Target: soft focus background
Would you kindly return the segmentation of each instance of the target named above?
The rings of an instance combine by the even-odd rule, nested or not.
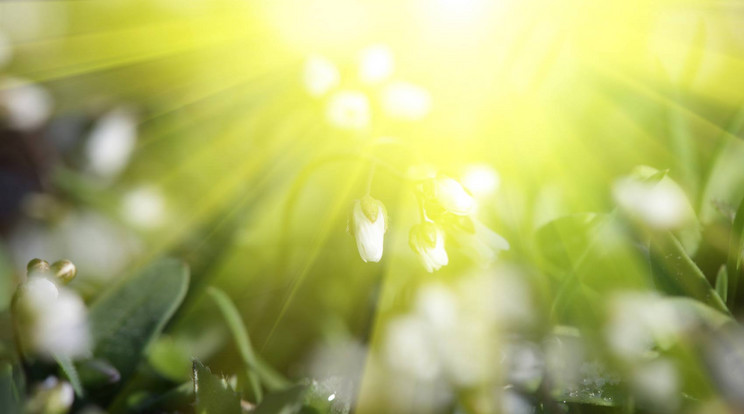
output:
[[[224,290],[237,308],[261,360],[291,380],[315,379],[334,412],[382,413],[691,412],[695,414],[744,411],[744,333],[736,322],[744,313],[740,265],[744,187],[744,9],[739,2],[722,0],[594,1],[503,0],[289,1],[186,0],[86,1],[0,1],[0,309],[6,309],[30,259],[70,259],[79,273],[69,286],[89,304],[128,275],[162,256],[178,257],[190,265],[191,281],[185,300],[137,367],[138,388],[128,388],[130,395],[160,394],[190,381],[192,357],[208,364],[213,372],[237,377],[236,391],[253,404],[240,351],[207,287]],[[456,178],[476,200],[475,233],[447,231],[448,265],[428,274],[409,244],[409,229],[420,221],[416,195],[421,182],[438,174]],[[368,192],[385,205],[389,219],[382,261],[365,264],[346,229],[353,202]],[[497,233],[510,243],[506,252],[492,244]],[[12,326],[2,321],[5,353]]]

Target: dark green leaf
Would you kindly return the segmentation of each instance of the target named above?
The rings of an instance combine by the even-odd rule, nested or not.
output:
[[[182,262],[172,259],[164,259],[153,263],[111,290],[91,306],[90,311],[91,330],[94,336],[94,356],[111,364],[120,373],[122,382],[128,378],[136,367],[146,346],[154,340],[180,305],[187,291],[189,279],[188,269]]]
[[[0,362],[0,406],[4,413],[12,414],[21,413],[22,411],[22,406],[23,392],[20,388],[20,378],[16,374],[16,370],[10,362]]]
[[[193,363],[193,379],[196,407],[196,414],[241,414],[240,398],[223,380],[211,373],[211,371],[200,362],[195,360]]]

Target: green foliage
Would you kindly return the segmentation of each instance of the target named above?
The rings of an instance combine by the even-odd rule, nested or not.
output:
[[[240,399],[224,380],[215,375],[206,367],[200,362],[194,359],[193,366],[193,379],[195,399],[196,414],[240,414],[241,410]]]
[[[120,383],[125,382],[133,373],[143,354],[144,349],[157,337],[181,303],[187,291],[189,280],[188,268],[179,261],[172,259],[165,259],[150,264],[111,290],[92,305],[90,309],[90,319],[94,342],[94,356],[111,364],[120,374]]]

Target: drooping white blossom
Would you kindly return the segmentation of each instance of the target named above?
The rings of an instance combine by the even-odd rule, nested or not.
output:
[[[431,108],[431,97],[428,91],[421,87],[405,82],[395,82],[386,86],[382,93],[382,104],[385,111],[390,117],[406,120],[419,120],[428,114]]]
[[[316,55],[308,58],[304,67],[303,79],[305,87],[309,94],[318,97],[326,94],[339,85],[340,81],[340,75],[336,66],[329,60],[321,56]]]
[[[63,414],[69,412],[75,398],[73,386],[68,381],[60,381],[57,377],[49,376],[36,387],[33,393],[26,403],[24,408],[24,412],[30,414]]]
[[[328,104],[326,114],[328,121],[333,125],[345,129],[358,130],[363,129],[369,125],[371,117],[369,100],[364,93],[356,91],[340,91],[332,95]]]
[[[364,49],[360,52],[359,61],[359,75],[362,82],[370,84],[378,83],[387,79],[392,75],[394,68],[394,57],[389,47],[382,44],[375,44]]]
[[[424,222],[414,226],[411,230],[409,240],[411,246],[418,255],[421,262],[428,272],[433,272],[448,264],[448,256],[445,247],[445,236],[444,232],[436,223]]]
[[[434,195],[438,203],[446,210],[457,215],[466,215],[470,213],[475,206],[475,200],[463,187],[459,182],[449,177],[439,177],[434,180]]]
[[[380,262],[383,252],[384,237],[387,227],[387,219],[384,205],[378,200],[376,200],[369,196],[366,196],[359,200],[356,200],[353,207],[349,225],[349,230],[355,238],[357,246],[360,256],[364,262]]]

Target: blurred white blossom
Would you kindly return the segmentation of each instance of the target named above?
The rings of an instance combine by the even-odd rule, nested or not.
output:
[[[329,60],[321,56],[314,55],[308,58],[305,64],[303,76],[304,84],[307,92],[316,97],[324,95],[334,88],[338,86],[340,82],[340,75],[336,66]]]
[[[418,255],[421,262],[428,272],[432,272],[448,264],[448,256],[445,247],[445,236],[444,232],[436,223],[426,222],[417,225],[412,228],[410,233],[409,240],[411,246]]]
[[[356,200],[352,209],[352,213],[349,225],[349,230],[355,238],[357,246],[360,256],[364,262],[378,262],[382,259],[383,249],[384,235],[387,229],[387,219],[384,205],[379,201],[367,195],[360,200]]]
[[[448,177],[439,177],[434,180],[434,196],[440,205],[446,210],[457,215],[467,215],[472,211],[475,205],[475,200],[463,187],[458,181]]]
[[[29,399],[26,403],[24,412],[28,414],[63,414],[69,411],[74,401],[75,396],[73,387],[68,381],[61,381],[55,377],[50,376],[38,385]]]
[[[374,84],[385,80],[392,75],[394,68],[394,59],[393,54],[388,46],[381,44],[375,44],[364,49],[360,52],[359,61],[359,75],[361,80],[365,83]]]
[[[161,192],[154,187],[150,186],[143,186],[134,189],[125,194],[122,205],[122,214],[127,221],[140,228],[149,229],[155,228],[163,222],[166,210],[165,205],[165,200]]]
[[[339,128],[356,130],[363,129],[369,125],[371,117],[369,100],[364,93],[356,91],[340,91],[332,95],[328,104],[326,113],[328,121]]]
[[[134,115],[130,110],[123,108],[117,108],[103,115],[95,124],[89,136],[85,149],[89,170],[97,176],[107,179],[113,179],[125,168],[128,163],[135,146],[137,138],[137,121]]]
[[[676,368],[670,360],[664,359],[657,359],[652,361],[640,364],[636,367],[632,377],[632,381],[633,389],[641,402],[653,408],[655,412],[677,412],[679,402],[677,397],[679,393],[679,382]]]
[[[428,114],[431,108],[431,98],[429,92],[424,88],[408,83],[399,81],[390,84],[385,87],[382,93],[382,104],[383,108],[388,115],[392,117],[407,120],[419,120]]]
[[[487,197],[495,193],[498,189],[500,185],[500,177],[497,171],[488,165],[486,164],[475,164],[467,167],[462,176],[462,182],[469,192],[475,196],[480,198]]]
[[[54,355],[61,355],[73,358],[82,357],[88,355],[90,351],[90,337],[87,318],[87,311],[81,298],[73,291],[57,285],[52,281],[43,276],[32,276],[19,290],[14,312],[25,353],[47,357]]]
[[[670,178],[666,176],[658,180],[652,177],[657,171],[649,167],[639,167],[633,175],[618,179],[613,186],[613,196],[620,207],[630,215],[654,229],[665,230],[676,229],[691,221],[696,216],[684,191]]]
[[[0,83],[0,112],[4,113],[4,116],[7,122],[11,127],[21,130],[26,130],[38,128],[48,119],[51,113],[53,103],[52,98],[46,90],[40,86],[23,79],[13,78],[5,78]]]

